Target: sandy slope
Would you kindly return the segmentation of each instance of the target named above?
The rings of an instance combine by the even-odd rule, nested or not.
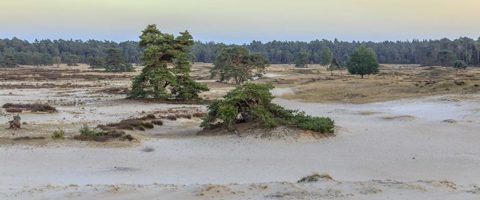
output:
[[[480,182],[480,151],[478,147],[480,124],[480,105],[479,96],[459,99],[455,97],[444,96],[426,98],[357,105],[349,104],[319,104],[280,100],[276,102],[291,108],[304,110],[311,115],[331,116],[339,126],[337,137],[313,141],[269,140],[259,140],[229,136],[202,137],[152,138],[136,147],[120,148],[70,146],[60,143],[55,143],[44,146],[29,146],[17,145],[0,147],[0,199],[114,199],[193,199],[197,198],[216,199],[366,199],[480,199],[478,186]],[[294,184],[298,179],[313,172],[329,173],[335,181],[322,181],[311,184]],[[153,152],[143,152],[144,147],[154,148]],[[455,123],[442,122],[451,118]],[[219,184],[208,190],[211,184]]]

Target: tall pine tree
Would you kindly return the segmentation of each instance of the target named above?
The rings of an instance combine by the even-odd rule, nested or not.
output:
[[[175,37],[174,35],[160,32],[155,25],[148,25],[140,37],[140,47],[144,49],[142,60],[145,67],[142,69],[142,73],[135,78],[132,83],[132,90],[129,97],[140,98],[151,98],[169,100],[193,100],[199,98],[198,94],[203,91],[208,91],[207,86],[196,82],[189,76],[191,65],[189,54],[189,50],[193,44],[193,38],[187,31],[181,32],[179,36]]]

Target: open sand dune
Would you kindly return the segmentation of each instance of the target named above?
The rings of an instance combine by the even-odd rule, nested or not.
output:
[[[442,96],[356,105],[352,104],[333,104],[305,103],[279,99],[275,101],[289,108],[303,110],[312,115],[331,116],[339,126],[336,137],[316,140],[264,139],[240,138],[236,136],[189,136],[169,138],[149,137],[139,144],[126,147],[96,147],[53,142],[42,145],[0,145],[0,199],[125,199],[338,199],[479,199],[480,151],[478,147],[480,124],[480,101],[478,95],[463,96]],[[324,180],[314,183],[296,183],[300,178],[315,172],[330,174],[334,180]],[[40,124],[42,119],[36,119]]]

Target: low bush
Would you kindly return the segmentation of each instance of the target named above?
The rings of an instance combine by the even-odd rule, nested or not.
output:
[[[318,181],[323,179],[324,180],[333,180],[333,178],[328,174],[323,174],[315,173],[313,174],[302,178],[296,183],[303,183],[318,182]]]
[[[101,132],[93,128],[92,128],[86,124],[84,124],[79,130],[81,136],[92,137],[98,136],[102,133]]]
[[[454,60],[453,67],[456,69],[465,69],[469,66],[462,60],[456,60],[455,62]]]
[[[119,139],[123,141],[127,140],[130,141],[136,140],[132,135],[128,134],[121,130],[118,130],[113,128],[106,130],[99,130],[91,127],[87,125],[83,125],[79,130],[80,134],[73,137],[74,139],[78,140],[87,141],[91,141],[104,142],[108,141],[112,139]]]
[[[203,119],[201,126],[206,129],[212,129],[220,126],[231,131],[235,131],[235,125],[241,123],[252,122],[257,124],[264,128],[273,128],[281,125],[286,126],[323,133],[334,133],[334,121],[326,117],[315,117],[304,114],[306,113],[293,110],[289,110],[271,102],[274,98],[270,91],[274,87],[269,84],[261,84],[247,83],[240,86],[226,94],[223,99],[214,101],[208,108],[209,112]]]
[[[2,106],[7,112],[21,112],[25,111],[38,112],[42,112],[53,113],[57,112],[56,108],[47,104],[33,103],[35,104],[17,104],[7,103]]]
[[[54,131],[51,136],[52,139],[64,139],[65,135],[65,131],[62,129],[58,129]]]

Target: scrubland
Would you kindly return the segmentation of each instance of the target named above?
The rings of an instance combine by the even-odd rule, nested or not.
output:
[[[206,112],[209,101],[222,96],[236,86],[211,80],[208,74],[212,64],[198,63],[193,66],[192,75],[195,79],[208,85],[211,90],[200,95],[205,101],[194,104],[125,99],[131,80],[142,68],[137,66],[135,72],[111,73],[90,69],[84,65],[77,67],[42,67],[24,66],[14,69],[0,69],[0,104],[47,104],[55,108],[55,112],[34,112],[26,109],[19,113],[0,109],[0,199],[283,199],[480,199],[478,180],[480,176],[480,151],[478,147],[480,124],[480,69],[457,70],[441,67],[423,67],[412,65],[382,65],[379,74],[367,76],[363,79],[358,76],[348,75],[346,71],[328,71],[322,66],[312,65],[307,68],[295,68],[291,65],[272,65],[258,82],[274,84],[275,102],[290,109],[298,109],[314,116],[330,116],[337,125],[334,137],[317,137],[300,133],[293,136],[286,130],[280,128],[267,138],[260,135],[199,135],[201,118]],[[83,125],[119,130],[131,136],[132,140],[118,138],[83,140],[75,139]],[[8,129],[8,122],[16,114],[20,115],[23,127],[18,130]],[[298,182],[303,177],[317,173],[321,175],[316,181]],[[64,132],[63,139],[50,137],[57,129]]]

